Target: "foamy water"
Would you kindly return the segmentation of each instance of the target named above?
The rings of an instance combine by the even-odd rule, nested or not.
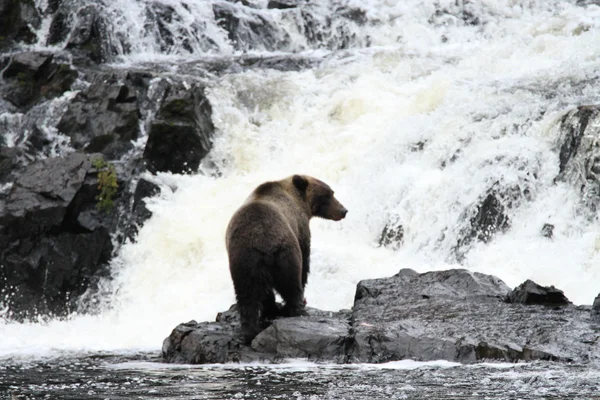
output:
[[[0,357],[39,357],[74,352],[157,350],[176,324],[192,319],[211,320],[234,302],[224,242],[225,228],[233,212],[259,183],[297,173],[311,174],[330,184],[350,213],[342,222],[312,220],[312,266],[306,293],[309,306],[330,310],[351,307],[358,280],[394,275],[400,268],[412,268],[420,272],[460,267],[496,275],[512,287],[527,279],[561,288],[573,303],[590,304],[600,291],[600,234],[596,223],[590,223],[580,211],[578,192],[566,183],[552,183],[558,172],[556,120],[575,105],[600,103],[597,85],[585,84],[596,77],[600,66],[600,7],[579,7],[566,3],[489,1],[474,5],[483,24],[466,27],[454,18],[435,26],[427,22],[435,9],[418,1],[366,3],[368,18],[380,18],[381,24],[360,31],[369,36],[374,47],[333,52],[319,68],[298,72],[252,71],[226,76],[210,83],[208,91],[217,132],[212,151],[201,170],[217,165],[221,177],[160,175],[153,179],[163,187],[162,195],[148,201],[153,216],[140,231],[137,243],[125,245],[112,266],[115,278],[109,308],[94,316],[73,316],[70,320],[22,324],[0,321]],[[495,184],[505,188],[517,185],[531,193],[531,199],[508,211],[512,229],[486,244],[477,242],[459,266],[451,253],[467,223],[463,213]],[[404,226],[404,244],[396,251],[377,246],[384,225],[393,218]],[[122,27],[132,33],[140,22],[139,2],[122,2]],[[139,42],[136,55],[123,55],[123,64],[135,63],[135,57],[160,57],[154,42]],[[555,225],[553,240],[542,237],[540,231],[546,222]],[[206,11],[194,8],[181,11],[201,19]],[[298,39],[299,50],[307,46]]]

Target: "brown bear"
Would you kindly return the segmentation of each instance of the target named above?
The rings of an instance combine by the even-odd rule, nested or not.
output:
[[[335,198],[333,190],[325,183],[312,177],[303,175],[294,175],[279,181],[266,182],[257,187],[231,218],[226,233],[226,244],[229,260],[230,271],[235,291],[243,338],[247,344],[277,316],[295,316],[308,315],[304,307],[304,290],[309,272],[310,245],[311,237],[308,221],[314,216],[337,221],[343,219],[347,213],[347,209]],[[275,301],[274,289],[280,294],[284,301],[284,307],[280,309]]]

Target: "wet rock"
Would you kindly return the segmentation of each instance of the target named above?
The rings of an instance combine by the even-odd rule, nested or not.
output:
[[[331,313],[309,308],[310,317],[281,318],[276,320],[255,338],[251,346],[244,346],[239,335],[239,319],[235,306],[217,316],[216,322],[180,324],[163,344],[163,357],[167,362],[190,363],[232,362],[258,360],[276,362],[287,357],[302,357],[339,363],[366,362],[378,363],[405,359],[458,361],[468,363],[491,359],[512,362],[523,360],[582,361],[600,360],[600,345],[588,307],[577,307],[568,303],[559,308],[532,304],[508,303],[503,301],[510,290],[500,279],[493,276],[462,270],[435,271],[421,274],[409,269],[403,269],[394,277],[361,281],[357,286],[353,310]]]
[[[598,146],[598,138],[600,138],[600,106],[594,105],[592,106],[580,106],[564,115],[560,122],[559,128],[560,132],[557,142],[557,149],[559,153],[559,173],[555,179],[559,181],[568,182],[575,187],[580,189],[584,205],[591,211],[590,215],[593,216],[598,208],[597,204],[600,199],[600,146]]]
[[[240,325],[236,306],[234,304],[229,310],[218,314],[215,322],[197,323],[193,321],[177,326],[163,343],[162,354],[165,361],[175,363],[214,363],[259,361],[268,362],[279,362],[288,357],[306,357],[312,360],[324,360],[342,362],[346,359],[344,350],[349,338],[349,311],[343,311],[335,313],[309,308],[310,317],[285,318],[277,320],[255,338],[251,346],[245,346],[239,333]]]
[[[295,8],[299,6],[299,4],[304,2],[305,1],[293,0],[270,0],[267,5],[268,10],[269,9],[286,9]]]
[[[6,228],[12,232],[18,237],[22,237],[50,230],[61,225],[67,212],[67,208],[83,184],[86,175],[91,166],[91,162],[87,156],[78,153],[74,153],[64,158],[46,159],[30,165],[16,180],[8,196],[3,220]]]
[[[55,14],[51,23],[48,39],[48,45],[56,45],[60,43],[65,43],[65,48],[69,50],[78,63],[82,64],[105,63],[118,53],[112,44],[107,28],[108,25],[98,6],[94,4],[81,5],[75,0],[62,2]]]
[[[95,169],[89,156],[79,153],[73,153],[67,156],[42,160],[29,165],[16,179],[7,196],[4,208],[0,210],[0,291],[3,295],[4,307],[8,307],[10,317],[19,319],[33,317],[39,314],[64,315],[73,310],[78,296],[82,294],[107,262],[111,254],[112,248],[109,228],[111,215],[97,217],[106,218],[107,222],[92,224],[82,223],[82,216],[87,207],[95,207],[97,202],[98,186]]]
[[[92,84],[86,89],[78,93],[69,105],[57,127],[60,132],[70,137],[72,147],[90,153],[101,153],[108,160],[118,159],[133,147],[132,141],[138,138],[140,113],[136,88],[128,76],[116,74],[101,74],[94,77]]]
[[[590,332],[588,311],[569,305],[557,310],[535,305],[525,307],[519,304],[507,304],[502,300],[510,289],[497,277],[461,270],[438,271],[419,274],[411,270],[401,270],[399,274],[390,278],[362,281],[358,284],[352,317],[355,342],[348,352],[352,361],[369,362],[381,362],[411,358],[419,360],[430,360],[441,359],[464,362],[473,362],[489,358],[509,361],[541,359],[546,360],[586,360],[591,353],[595,359],[600,356],[599,345],[581,339]]]
[[[260,11],[246,7],[242,13],[239,9],[239,5],[222,2],[213,4],[213,12],[216,21],[226,32],[235,49],[244,51],[253,50],[266,50],[271,51],[280,50],[286,46],[290,41],[289,34],[284,30],[273,24],[271,20],[263,16]]]
[[[65,91],[69,90],[79,74],[67,64],[53,62],[54,55],[48,53],[34,52],[26,52],[14,55],[2,75],[5,81],[5,85],[2,96],[17,107],[28,107],[42,99],[50,99],[62,95]]]
[[[507,296],[506,301],[510,303],[516,303],[528,305],[562,306],[565,306],[571,304],[562,291],[553,287],[555,286],[545,287],[541,286],[530,280],[528,280],[510,292]]]
[[[553,238],[554,225],[546,223],[547,224],[544,224],[541,231],[541,235],[549,239]]]
[[[384,228],[381,235],[379,242],[379,246],[389,247],[395,250],[399,248],[402,245],[404,236],[404,229],[402,225],[392,223],[388,223]]]
[[[473,2],[469,0],[458,0],[453,3],[450,3],[447,7],[441,8],[437,8],[434,14],[430,18],[428,22],[433,25],[440,26],[469,25],[476,26],[481,24],[480,18],[476,15],[476,9]]]
[[[151,125],[149,134],[143,157],[145,159],[148,170],[154,173],[164,171],[175,173],[195,173],[199,166],[200,162],[210,149],[214,126],[212,122],[212,109],[208,100],[205,96],[203,87],[195,84],[189,88],[182,84],[174,84],[165,91],[156,119]]]
[[[600,294],[595,298],[591,311],[591,315],[593,319],[599,322],[600,322]]]
[[[149,211],[145,204],[145,199],[156,195],[160,192],[160,188],[155,184],[145,179],[140,179],[136,186],[133,197],[133,204],[130,216],[130,223],[126,233],[127,238],[132,241],[134,241],[139,229],[152,215],[151,211]]]
[[[507,211],[515,206],[526,194],[517,186],[506,188],[502,188],[495,184],[482,198],[480,202],[469,208],[461,219],[469,221],[467,227],[461,230],[458,241],[454,249],[455,256],[460,260],[471,247],[474,240],[486,243],[491,241],[496,234],[506,232],[510,227],[510,220],[507,215]]]
[[[12,147],[11,148],[0,145],[0,184],[14,180],[13,174],[18,170],[19,165],[19,161],[18,161],[22,154],[22,152],[20,149]]]
[[[0,49],[10,46],[14,42],[21,42],[29,44],[35,43],[36,39],[35,29],[39,28],[41,24],[41,18],[33,0],[0,0]]]
[[[313,310],[311,317],[282,318],[274,321],[272,325],[259,334],[252,342],[252,349],[261,353],[274,354],[283,358],[306,358],[310,360],[323,360],[337,362],[345,362],[345,346],[350,342],[351,338],[349,333],[350,327],[348,320],[336,318],[315,316],[315,311]]]

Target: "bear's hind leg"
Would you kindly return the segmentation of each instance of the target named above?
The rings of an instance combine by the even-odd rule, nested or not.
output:
[[[277,269],[274,273],[274,287],[284,300],[285,304],[281,312],[282,315],[287,317],[302,316],[306,316],[310,315],[305,311],[304,294],[301,272],[302,268],[302,264],[300,255],[291,254],[287,257],[281,257],[278,263]]]
[[[275,300],[275,293],[271,290],[265,297],[262,304],[262,310],[260,320],[261,327],[264,329],[270,325],[277,317],[281,316],[281,311]]]
[[[259,324],[260,303],[257,301],[246,301],[238,299],[237,304],[241,322],[241,333],[244,340],[244,343],[249,345],[261,330]]]

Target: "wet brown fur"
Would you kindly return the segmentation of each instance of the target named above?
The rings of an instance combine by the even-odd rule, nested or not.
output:
[[[309,176],[295,175],[278,181],[266,182],[257,187],[233,216],[227,228],[226,243],[229,259],[230,270],[235,289],[238,308],[242,323],[242,333],[247,344],[273,319],[279,316],[292,316],[307,315],[304,306],[304,290],[310,268],[310,236],[309,221],[312,216],[335,220],[343,219],[347,211],[335,198],[330,187],[321,181]],[[276,304],[274,290],[279,292],[286,305],[280,310]]]

